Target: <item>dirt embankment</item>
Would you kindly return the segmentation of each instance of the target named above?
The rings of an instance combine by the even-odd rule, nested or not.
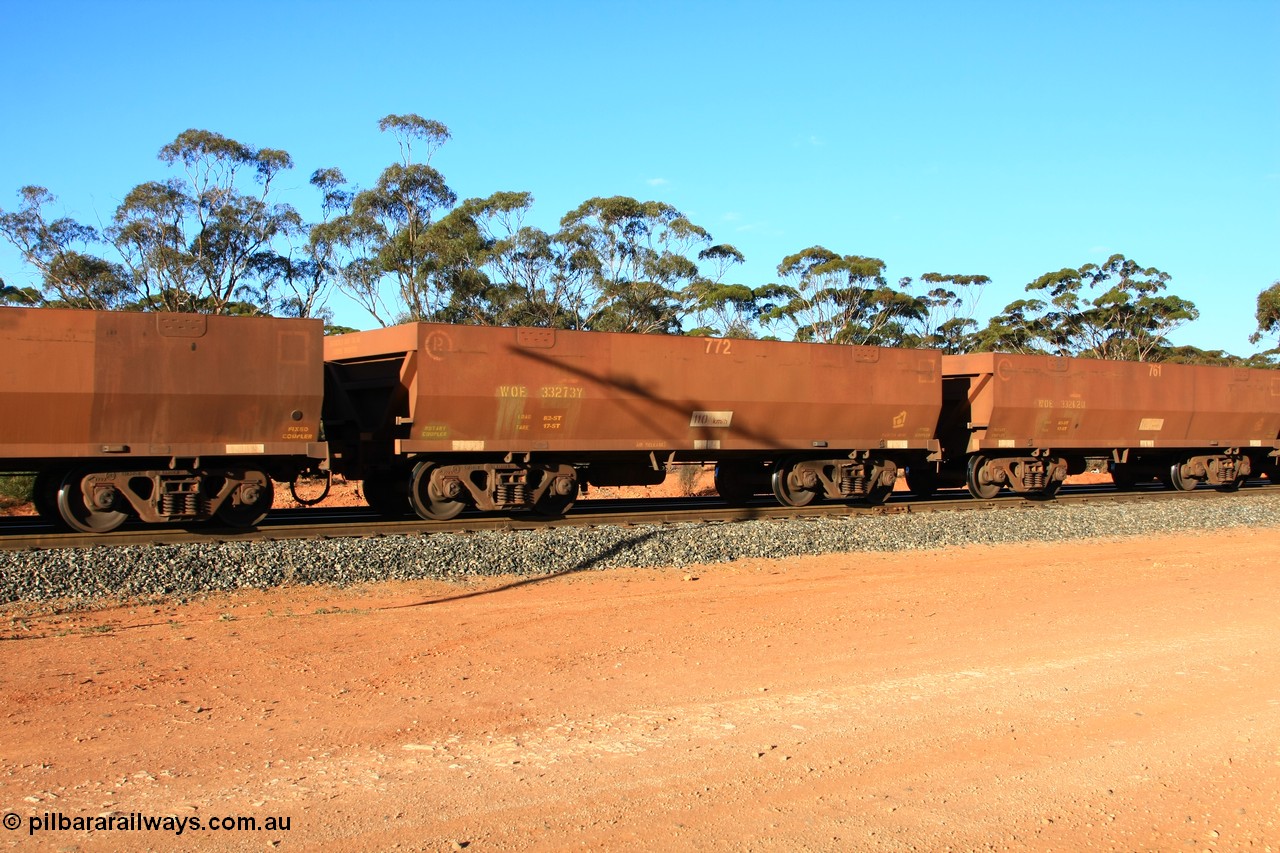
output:
[[[193,832],[212,849],[517,849],[1264,850],[1280,848],[1280,586],[1274,570],[1280,531],[1264,529],[1131,540],[749,561],[679,570],[617,570],[540,580],[381,584],[358,589],[304,588],[216,595],[188,604],[158,602],[53,616],[10,607],[0,642],[0,808],[21,818],[22,830],[0,833],[0,843],[28,850],[27,820],[50,812],[74,816],[129,815],[290,817],[289,832]],[[175,843],[161,833],[68,831],[43,835],[41,849],[156,849]]]

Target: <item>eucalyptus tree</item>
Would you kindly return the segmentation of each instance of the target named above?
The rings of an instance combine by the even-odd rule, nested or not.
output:
[[[542,229],[525,224],[534,199],[528,192],[499,192],[482,199],[468,199],[460,204],[457,212],[466,216],[481,239],[482,253],[476,257],[476,263],[485,276],[483,294],[471,293],[485,302],[492,322],[501,325],[578,329],[583,327],[583,315],[590,299],[589,290],[591,279],[586,269],[571,262],[568,248]]]
[[[1193,303],[1166,292],[1170,275],[1152,267],[1145,268],[1117,253],[1100,265],[1088,263],[1075,270],[1068,269],[1047,273],[1027,285],[1027,290],[1045,292],[1049,297],[1042,334],[1051,352],[1061,355],[1077,355],[1102,359],[1144,361],[1158,359],[1161,348],[1168,345],[1167,334],[1199,316]],[[1099,293],[1091,299],[1086,291]]]
[[[41,289],[6,287],[0,300],[9,304],[30,305],[43,304],[103,310],[118,308],[132,300],[134,295],[125,270],[119,265],[104,259],[89,249],[103,242],[96,229],[82,224],[69,217],[49,218],[45,210],[57,200],[45,187],[25,186],[19,192],[21,207],[15,211],[0,211],[0,234],[17,249],[24,261],[40,274]]]
[[[1258,294],[1256,305],[1256,313],[1257,329],[1250,337],[1250,341],[1255,344],[1261,341],[1266,335],[1275,335],[1277,339],[1277,345],[1275,350],[1280,351],[1280,280],[1278,280]]]
[[[1041,299],[1019,299],[1009,304],[999,313],[990,318],[986,327],[974,333],[971,347],[974,351],[1037,354],[1046,352],[1047,327],[1042,318],[1047,304]]]
[[[143,183],[131,190],[116,210],[106,234],[119,253],[141,307],[153,310],[235,313],[271,310],[271,270],[278,260],[275,241],[301,232],[303,221],[292,206],[274,201],[274,180],[293,165],[290,155],[281,150],[253,147],[211,131],[189,129],[159,151],[159,160],[181,171],[181,177]]]
[[[675,333],[680,332],[684,291],[699,275],[697,263],[688,256],[697,248],[711,244],[710,234],[669,204],[621,196],[590,198],[561,219],[560,230],[553,239],[564,248],[560,268],[566,276],[583,276],[588,289],[582,311],[584,327],[594,330],[649,333]]]
[[[839,255],[821,246],[813,246],[783,259],[776,270],[784,282],[779,291],[779,303],[765,313],[763,319],[769,325],[790,326],[797,341],[894,346],[902,345],[907,335],[906,324],[919,321],[926,309],[922,302],[905,291],[905,285],[896,289],[888,285],[884,277],[884,262],[878,259],[854,255]]]
[[[399,146],[400,160],[383,169],[374,187],[351,192],[346,212],[312,229],[311,240],[333,254],[337,267],[339,287],[383,325],[402,320],[423,320],[438,316],[451,300],[449,268],[438,256],[441,234],[431,234],[432,225],[442,213],[451,209],[457,200],[442,174],[429,164],[432,157],[451,136],[445,124],[412,114],[387,116],[379,121],[379,131],[392,133]]]
[[[973,348],[978,324],[973,318],[978,302],[991,279],[984,275],[942,274],[930,271],[921,276],[921,281],[933,286],[920,300],[925,313],[918,323],[918,330],[909,343],[915,346],[940,350],[947,354],[957,354],[966,352]]]
[[[0,304],[21,307],[40,307],[43,301],[40,292],[36,288],[30,287],[21,288],[8,285],[0,278]]]
[[[697,257],[701,267],[710,266],[710,272],[701,275],[685,288],[686,304],[694,324],[687,334],[733,338],[757,338],[760,316],[774,307],[772,301],[785,294],[783,288],[776,284],[766,284],[753,288],[746,284],[725,282],[730,270],[744,262],[744,255],[735,247],[728,244],[718,244],[702,250]]]

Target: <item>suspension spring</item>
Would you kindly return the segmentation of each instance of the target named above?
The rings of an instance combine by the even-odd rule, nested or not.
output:
[[[842,473],[839,485],[841,496],[846,497],[853,497],[864,496],[867,492],[867,483],[863,469],[845,468]]]
[[[1024,482],[1029,491],[1040,491],[1045,488],[1047,481],[1047,476],[1043,465],[1037,464],[1033,466],[1029,466],[1029,470],[1024,475]]]

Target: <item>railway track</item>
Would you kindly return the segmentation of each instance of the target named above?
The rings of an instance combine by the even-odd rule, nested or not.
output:
[[[14,551],[161,544],[269,541],[314,538],[349,538],[420,535],[443,532],[536,530],[554,526],[629,526],[686,523],[980,511],[1039,511],[1055,505],[1090,503],[1116,503],[1173,499],[1228,500],[1275,493],[1268,482],[1254,481],[1235,493],[1224,493],[1206,487],[1185,493],[1153,487],[1120,492],[1107,485],[1066,487],[1051,501],[1033,501],[1012,494],[987,500],[941,495],[922,500],[909,495],[894,495],[886,504],[874,507],[836,503],[822,503],[799,508],[781,506],[765,498],[745,506],[728,507],[716,497],[686,498],[593,500],[580,502],[563,518],[551,520],[495,514],[472,513],[449,521],[424,521],[416,518],[388,520],[359,507],[317,508],[275,512],[258,528],[243,530],[204,525],[190,527],[127,525],[109,534],[92,536],[60,531],[35,517],[0,517],[0,550]]]

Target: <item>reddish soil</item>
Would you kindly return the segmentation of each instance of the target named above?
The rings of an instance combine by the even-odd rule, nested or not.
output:
[[[217,849],[372,850],[857,850],[1271,850],[1280,847],[1280,590],[1275,571],[1280,529],[1059,545],[1024,545],[739,562],[693,568],[596,572],[536,580],[492,579],[461,585],[424,582],[211,595],[190,603],[134,603],[54,616],[9,606],[0,622],[0,811],[18,815],[19,830],[0,830],[0,842],[25,850],[171,849],[176,843]],[[66,816],[289,817],[290,831],[184,833],[55,831],[28,838],[27,819],[48,813]]]

